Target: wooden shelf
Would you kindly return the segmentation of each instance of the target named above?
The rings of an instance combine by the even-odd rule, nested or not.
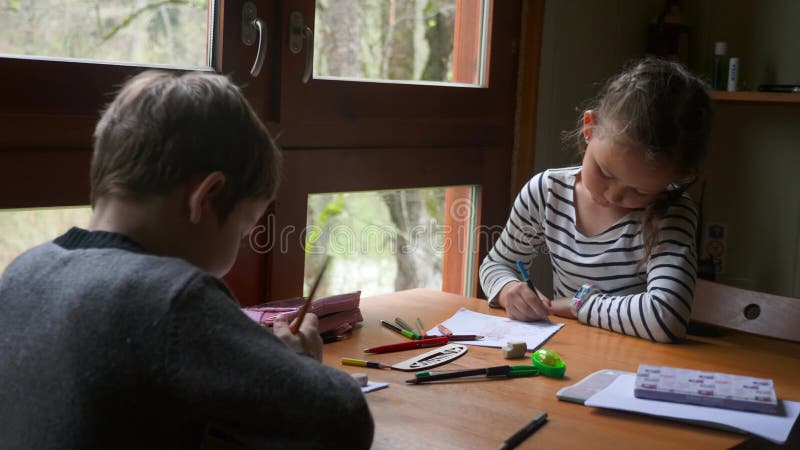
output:
[[[800,103],[800,93],[781,93],[771,92],[741,91],[731,92],[725,91],[711,91],[711,97],[713,100],[720,101],[745,102],[780,103]]]

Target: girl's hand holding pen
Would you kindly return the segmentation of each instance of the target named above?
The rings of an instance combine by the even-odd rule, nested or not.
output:
[[[529,322],[532,321],[538,321],[547,319],[550,313],[550,299],[540,293],[532,291],[525,282],[508,282],[502,289],[498,296],[498,302],[506,311],[509,318],[516,320]]]
[[[280,317],[276,319],[273,325],[273,331],[275,335],[295,351],[308,353],[319,361],[322,359],[322,348],[323,344],[318,329],[318,319],[316,315],[312,313],[307,313],[304,318],[296,335],[292,333],[286,320]]]

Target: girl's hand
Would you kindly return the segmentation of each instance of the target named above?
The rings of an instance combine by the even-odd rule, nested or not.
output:
[[[550,300],[539,293],[534,293],[525,282],[510,282],[503,287],[498,297],[498,302],[506,311],[509,318],[522,321],[535,321],[548,319],[549,314]]]
[[[578,318],[572,313],[570,308],[571,298],[562,297],[562,298],[553,299],[550,304],[550,313],[557,316],[574,319]]]
[[[319,361],[322,359],[322,347],[323,343],[318,330],[318,319],[316,315],[312,313],[307,313],[303,321],[297,334],[292,334],[285,319],[277,317],[273,325],[273,331],[275,335],[291,348],[298,352],[304,352],[309,354]]]

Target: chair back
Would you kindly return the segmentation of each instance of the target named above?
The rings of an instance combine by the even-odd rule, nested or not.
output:
[[[699,279],[696,284],[691,319],[702,323],[796,342],[800,342],[800,299],[793,298],[747,290]]]

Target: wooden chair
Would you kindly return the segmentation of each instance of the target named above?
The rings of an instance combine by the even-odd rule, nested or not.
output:
[[[800,299],[752,291],[699,279],[696,284],[691,319],[697,322],[796,342],[800,342]]]

